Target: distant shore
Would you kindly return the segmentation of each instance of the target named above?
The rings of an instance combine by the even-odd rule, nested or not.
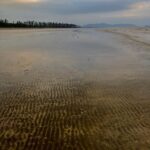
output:
[[[68,23],[52,22],[38,22],[33,20],[31,21],[26,21],[24,22],[20,21],[14,22],[10,22],[6,19],[0,19],[0,28],[76,28],[80,26],[77,25]]]

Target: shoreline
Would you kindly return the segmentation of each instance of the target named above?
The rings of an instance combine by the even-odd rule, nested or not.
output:
[[[150,42],[148,38],[146,40],[146,35],[150,37],[150,28],[147,29],[145,26],[144,28],[142,27],[140,28],[113,28],[109,29],[97,30],[100,31],[106,32],[114,34],[119,35],[126,38],[127,39],[133,41],[137,43],[141,43],[140,44],[145,46],[150,47]]]

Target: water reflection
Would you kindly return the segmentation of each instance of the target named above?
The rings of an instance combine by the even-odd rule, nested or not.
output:
[[[93,30],[73,30],[69,29],[67,30],[26,30],[7,30],[1,31],[0,40],[1,45],[0,56],[0,72],[3,73],[7,72],[7,73],[21,76],[21,73],[28,72],[31,76],[34,71],[50,74],[54,74],[60,76],[60,74],[64,75],[73,76],[77,78],[83,76],[88,77],[88,76],[92,77],[99,76],[102,78],[107,78],[111,79],[128,77],[131,76],[135,78],[141,74],[140,72],[142,71],[142,75],[147,75],[148,71],[148,63],[143,63],[146,57],[140,57],[134,49],[134,48],[124,45],[118,37],[112,34],[101,32],[96,32]],[[144,55],[149,56],[147,55],[144,51]]]

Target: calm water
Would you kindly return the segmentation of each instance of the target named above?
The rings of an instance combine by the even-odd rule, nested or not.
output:
[[[100,149],[127,149],[148,148],[150,145],[150,120],[148,116],[150,115],[150,78],[150,56],[149,47],[134,42],[118,35],[113,34],[100,31],[83,29],[45,30],[0,30],[0,130],[2,134],[0,134],[0,149],[16,148],[23,149]]]
[[[92,30],[75,30],[24,30],[0,31],[0,67],[1,79],[3,79],[3,74],[15,77],[25,77],[32,75],[36,71],[39,75],[41,71],[50,72],[55,75],[61,76],[65,78],[67,73],[67,77],[71,77],[76,78],[81,77],[86,78],[90,76],[95,78],[95,74],[99,78],[115,79],[119,78],[124,79],[131,79],[144,78],[149,76],[149,69],[150,65],[149,60],[149,51],[144,50],[146,49],[139,50],[133,45],[128,45],[125,43],[123,43],[123,39],[111,34]],[[27,70],[28,74],[25,73]],[[47,74],[42,74],[43,76]],[[63,76],[64,72],[65,76]]]

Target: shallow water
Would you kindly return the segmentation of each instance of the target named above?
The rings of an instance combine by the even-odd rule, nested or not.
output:
[[[150,113],[150,78],[150,55],[149,48],[140,43],[136,43],[118,35],[101,31],[82,29],[35,30],[0,30],[0,132],[0,149],[39,149],[93,149],[148,149],[150,145],[150,121],[149,117]]]

